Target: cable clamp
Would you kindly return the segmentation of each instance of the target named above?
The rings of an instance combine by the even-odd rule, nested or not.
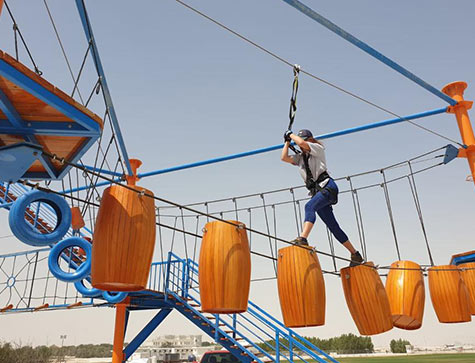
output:
[[[294,76],[298,76],[299,73],[301,69],[301,66],[297,64],[294,64],[293,68]]]

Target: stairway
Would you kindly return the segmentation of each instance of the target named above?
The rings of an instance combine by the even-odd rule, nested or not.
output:
[[[253,362],[266,363],[285,361],[292,362],[297,361],[306,363],[311,361],[339,363],[334,358],[324,352],[294,331],[285,327],[282,323],[258,306],[250,301],[247,312],[239,314],[209,314],[201,312],[200,307],[198,276],[198,264],[190,259],[182,259],[170,251],[167,262],[152,264],[150,290],[164,291],[163,297],[166,304],[178,311],[214,340],[228,350],[243,363],[249,363]]]

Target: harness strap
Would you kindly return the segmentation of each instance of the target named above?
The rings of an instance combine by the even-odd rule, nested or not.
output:
[[[329,174],[325,171],[320,174],[316,180],[314,180],[311,170],[309,166],[309,153],[302,153],[306,174],[306,178],[305,183],[307,188],[311,193],[313,197],[317,191],[321,192],[326,189],[330,194],[332,194],[335,199],[337,199],[337,194],[334,190],[326,186],[324,188],[320,187],[320,183],[329,178],[330,178]],[[336,204],[337,200],[336,201],[331,204]]]

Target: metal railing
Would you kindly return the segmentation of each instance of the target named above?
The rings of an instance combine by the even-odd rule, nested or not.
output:
[[[199,316],[208,323],[215,327],[215,341],[220,342],[220,337],[224,337],[240,348],[255,360],[262,362],[293,362],[297,360],[306,363],[313,361],[322,362],[337,362],[336,360],[303,337],[282,323],[258,306],[250,301],[246,312],[238,314],[213,314],[212,317],[202,314],[196,307],[200,307],[198,272],[198,264],[190,259],[182,259],[170,251],[165,271],[165,262],[154,264],[161,272],[156,284],[151,284],[161,291],[179,298],[181,303],[186,304],[188,309],[192,309],[193,313]]]

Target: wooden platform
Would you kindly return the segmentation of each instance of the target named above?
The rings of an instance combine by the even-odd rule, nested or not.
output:
[[[0,147],[26,141],[42,146],[44,150],[56,155],[60,158],[75,162],[89,149],[101,134],[103,127],[103,122],[101,118],[83,106],[25,66],[7,54],[0,51]],[[30,179],[61,179],[67,172],[68,168],[57,161],[53,161],[46,157],[43,157],[33,163],[23,177]]]

